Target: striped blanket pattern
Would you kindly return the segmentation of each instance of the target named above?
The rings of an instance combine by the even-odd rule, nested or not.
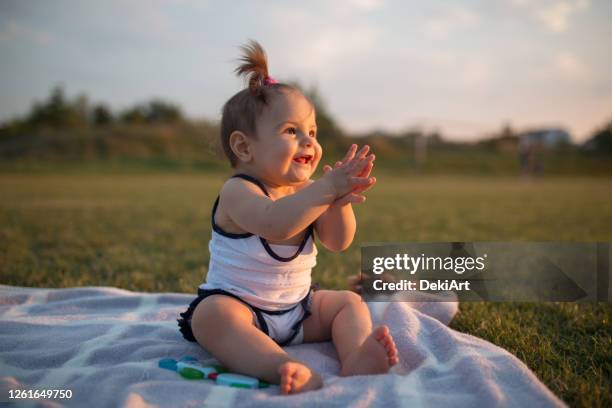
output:
[[[399,349],[400,363],[386,375],[340,377],[337,356],[332,343],[317,343],[286,347],[287,351],[322,374],[325,386],[320,390],[291,396],[279,396],[278,387],[250,390],[217,385],[208,380],[185,380],[176,373],[158,368],[159,359],[194,356],[204,363],[214,363],[213,357],[198,345],[185,341],[179,333],[176,320],[195,295],[171,293],[140,293],[109,287],[81,287],[61,289],[28,288],[0,285],[0,388],[1,404],[8,401],[18,406],[115,407],[185,407],[206,406],[225,407],[348,406],[421,407],[442,406],[469,407],[480,406],[555,407],[566,405],[549,391],[522,362],[506,351],[481,339],[452,330],[447,326],[457,311],[457,302],[423,302],[419,303],[385,302],[369,303],[374,322],[388,324]],[[70,389],[73,396],[69,399],[8,400],[9,391],[24,390]]]

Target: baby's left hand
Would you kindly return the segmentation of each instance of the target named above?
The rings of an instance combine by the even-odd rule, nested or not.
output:
[[[359,204],[364,202],[366,199],[365,195],[359,194],[370,189],[376,182],[376,178],[372,176],[371,181],[368,185],[357,187],[352,191],[334,201],[333,205],[342,206],[351,203]],[[373,161],[362,170],[362,172],[356,176],[368,178],[373,168]],[[369,150],[369,146],[366,145],[360,155],[360,158],[365,158]],[[332,167],[328,165],[324,165],[323,170],[326,173],[332,170]],[[338,167],[343,164],[343,161],[339,161],[335,163],[335,167]],[[348,158],[349,160],[353,158]]]

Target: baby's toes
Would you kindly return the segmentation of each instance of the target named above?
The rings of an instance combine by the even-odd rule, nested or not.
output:
[[[397,355],[398,353],[397,348],[393,339],[391,335],[390,334],[380,341],[382,345],[383,343],[388,358],[391,365],[396,364],[391,362],[397,360]]]
[[[375,328],[373,331],[374,338],[379,342],[380,342],[384,345],[386,340],[388,340],[389,336],[389,330],[387,326],[383,325]]]
[[[384,349],[389,349],[395,347],[395,344],[393,338],[390,333],[388,328],[386,326],[382,326],[386,329],[382,331],[381,330],[381,335],[376,339],[386,348]]]
[[[282,394],[288,394],[292,391],[293,383],[293,376],[296,370],[290,365],[286,363],[279,368],[279,373],[281,376],[280,386],[280,390]]]
[[[379,342],[386,348],[393,346],[394,344],[392,337],[389,335],[387,335],[380,339]]]
[[[290,376],[282,376],[281,379],[280,390],[282,394],[288,394],[291,392],[292,384],[292,377]]]
[[[390,335],[387,343],[389,347],[389,348],[396,351],[397,350],[396,345],[392,337]]]
[[[386,352],[389,357],[393,355],[397,354],[397,349],[394,343],[393,342],[389,342],[384,345]]]

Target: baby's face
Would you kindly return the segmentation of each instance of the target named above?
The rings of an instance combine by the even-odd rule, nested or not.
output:
[[[256,121],[257,139],[253,141],[253,163],[260,175],[270,182],[280,185],[297,185],[309,180],[316,169],[322,155],[322,149],[317,139],[317,134],[315,110],[309,101],[300,93],[296,91],[287,91],[273,95],[269,104]]]

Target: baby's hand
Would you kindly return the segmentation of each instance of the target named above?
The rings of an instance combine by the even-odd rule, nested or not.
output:
[[[370,183],[368,185],[356,187],[355,189],[341,197],[337,198],[333,204],[341,206],[351,203],[357,203],[355,204],[363,203],[367,198],[363,195],[359,194],[371,188],[376,182],[376,177],[370,177],[369,179]],[[368,178],[373,168],[373,158],[358,176]],[[365,145],[360,153],[360,157],[365,158],[370,146]],[[326,164],[323,168],[324,172],[332,171],[332,167]],[[336,162],[334,167],[339,167],[343,162],[341,161]]]
[[[351,202],[358,203],[365,201],[365,196],[359,195],[358,193],[365,191],[373,186],[376,181],[375,177],[368,177],[373,167],[373,162],[376,157],[372,154],[368,156],[369,146],[365,146],[356,154],[357,145],[353,144],[349,149],[343,160],[336,163],[333,169],[327,165],[323,168],[325,173],[323,177],[330,183],[336,194],[337,200],[333,203],[344,204]]]

